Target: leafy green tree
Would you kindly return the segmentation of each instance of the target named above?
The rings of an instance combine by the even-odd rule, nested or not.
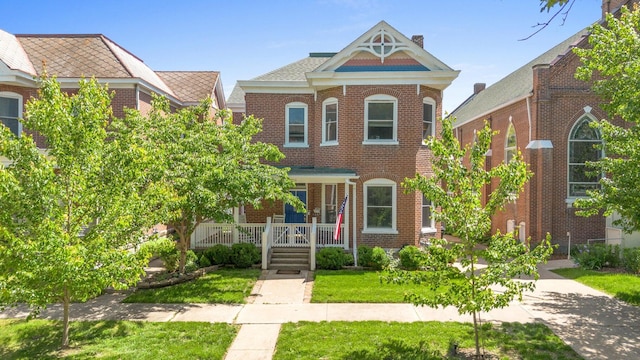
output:
[[[191,234],[202,221],[233,222],[232,208],[246,203],[259,208],[264,201],[284,200],[300,209],[304,208],[303,204],[288,191],[295,184],[288,176],[288,169],[275,167],[267,163],[280,161],[284,156],[275,145],[252,141],[252,138],[262,130],[261,120],[248,116],[238,125],[232,124],[229,111],[219,111],[214,118],[210,116],[211,100],[205,100],[200,105],[170,112],[169,103],[166,99],[156,97],[153,101],[153,107],[148,116],[142,116],[129,124],[131,132],[139,134],[140,143],[157,157],[163,159],[151,172],[151,176],[164,186],[164,222],[175,229],[178,237],[177,245],[180,253],[179,270],[184,271],[187,251],[190,247]]]
[[[519,154],[507,163],[503,163],[489,170],[485,170],[485,154],[490,147],[491,139],[494,134],[487,123],[477,134],[477,141],[462,148],[452,131],[452,119],[444,119],[443,123],[442,138],[429,138],[428,143],[433,152],[432,176],[428,177],[418,174],[413,178],[404,180],[405,191],[419,191],[439,206],[433,215],[436,221],[444,222],[461,241],[457,243],[448,243],[444,240],[435,239],[423,258],[423,265],[430,270],[423,272],[405,271],[395,268],[385,272],[383,278],[390,282],[401,283],[413,282],[423,284],[432,290],[435,295],[426,297],[423,293],[411,293],[406,298],[416,305],[439,306],[455,306],[461,314],[473,314],[476,354],[480,356],[478,313],[504,307],[515,298],[521,299],[523,292],[534,288],[534,283],[515,280],[519,275],[538,277],[536,264],[546,260],[552,251],[548,237],[532,250],[527,245],[517,241],[512,233],[493,235],[485,246],[484,241],[491,230],[491,217],[508,202],[514,200],[531,175]],[[493,190],[484,203],[484,192],[487,184],[493,184]]]
[[[102,87],[93,79],[80,81],[77,93],[71,95],[61,91],[59,83],[53,78],[43,77],[37,99],[31,99],[25,107],[24,128],[36,131],[47,139],[47,149],[43,152],[37,148],[31,136],[24,132],[18,139],[4,126],[0,127],[0,154],[12,162],[6,167],[0,167],[0,305],[27,303],[33,310],[32,315],[53,302],[62,302],[64,311],[62,347],[69,345],[69,306],[72,301],[84,301],[101,293],[106,287],[125,288],[136,283],[143,274],[147,259],[131,250],[154,222],[146,200],[155,191],[146,180],[145,171],[151,160],[143,149],[126,145],[128,141],[118,134],[109,132],[108,125],[112,120],[111,97],[106,87]]]
[[[594,174],[607,174],[600,182],[600,188],[589,192],[590,197],[576,200],[575,206],[582,209],[581,215],[593,215],[604,209],[606,216],[616,212],[622,216],[618,223],[627,231],[640,230],[640,162],[640,87],[640,12],[636,6],[632,12],[623,6],[619,19],[610,14],[606,15],[606,27],[599,24],[592,26],[589,41],[591,47],[582,49],[573,49],[581,59],[582,65],[577,69],[576,77],[586,81],[594,80],[593,89],[605,102],[601,105],[611,118],[619,117],[626,122],[621,127],[607,120],[602,120],[593,124],[601,133],[605,149],[606,156],[596,163],[590,163]]]

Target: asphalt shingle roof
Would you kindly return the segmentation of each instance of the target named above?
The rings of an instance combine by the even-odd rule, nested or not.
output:
[[[565,40],[487,88],[476,95],[472,96],[454,110],[450,115],[456,118],[456,125],[460,125],[464,123],[475,119],[494,109],[504,105],[515,99],[521,98],[531,93],[533,89],[533,81],[532,66],[540,64],[551,64],[554,60],[570,51],[572,47],[588,34],[587,29],[583,29],[574,35]]]
[[[198,102],[203,100],[208,97],[214,97],[213,93],[219,76],[219,72],[213,71],[158,71],[156,72],[163,81],[173,90],[177,97],[186,102]]]
[[[254,78],[250,80],[257,81],[306,81],[305,73],[313,71],[318,67],[331,58],[331,57],[314,57],[305,58],[272,71]]]

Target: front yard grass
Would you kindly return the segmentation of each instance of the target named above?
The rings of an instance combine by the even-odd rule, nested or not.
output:
[[[466,354],[475,352],[472,324],[452,322],[423,322],[407,323],[368,321],[366,322],[324,322],[320,323],[304,322],[283,324],[274,355],[274,360],[305,359],[377,360],[390,359],[445,359],[452,343],[459,344]],[[483,324],[484,347],[491,353],[499,355],[499,359],[558,359],[581,359],[580,356],[542,324],[504,323],[500,325]]]
[[[557,274],[566,278],[575,280],[583,284],[606,293],[620,300],[628,303],[632,305],[640,306],[640,276],[634,274],[622,273],[610,273],[599,271],[589,270],[585,270],[578,268],[567,268],[563,269],[552,270]]]
[[[316,303],[406,303],[404,297],[405,293],[411,292],[429,294],[430,292],[425,285],[405,284],[403,285],[391,284],[381,281],[379,272],[373,271],[337,270],[319,270],[315,272],[315,278],[311,302]]]
[[[166,322],[102,321],[82,321],[70,322],[70,349],[59,350],[62,333],[62,325],[60,321],[40,320],[0,320],[0,359],[7,359],[118,359],[222,359],[238,331],[238,327],[222,323],[186,322]]]
[[[230,304],[238,304],[245,303],[245,298],[249,295],[261,272],[259,269],[219,269],[192,281],[176,285],[153,289],[139,289],[124,299],[125,303],[207,303]]]

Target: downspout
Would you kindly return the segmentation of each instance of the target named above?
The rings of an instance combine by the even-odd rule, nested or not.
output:
[[[353,239],[353,249],[352,249],[354,260],[354,265],[358,267],[357,246],[357,212],[356,214],[357,208],[356,204],[357,196],[356,183],[345,179],[345,195],[349,194],[348,193],[348,184],[353,186],[352,192],[353,216],[353,225],[352,229]],[[346,213],[347,216],[346,223],[349,221],[349,212]]]
[[[530,96],[526,98],[527,111],[527,115],[529,128],[529,134],[528,143],[531,143],[532,137],[532,123],[531,108],[530,101],[531,97]]]
[[[135,98],[136,104],[135,103],[136,110],[140,111],[139,98],[139,85],[137,84],[134,85],[135,94]]]

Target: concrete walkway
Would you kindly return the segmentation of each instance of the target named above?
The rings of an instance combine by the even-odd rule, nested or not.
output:
[[[272,359],[281,323],[301,321],[357,321],[372,320],[405,322],[426,321],[471,321],[470,316],[460,316],[454,308],[434,309],[406,304],[312,304],[308,302],[313,284],[307,279],[308,273],[303,271],[300,275],[280,275],[273,271],[265,271],[255,286],[247,304],[243,305],[173,304],[120,304],[124,294],[108,294],[82,304],[72,304],[72,320],[101,320],[105,319],[153,321],[198,321],[221,322],[242,325],[224,360],[251,360]],[[540,278],[534,292],[525,295],[522,303],[513,302],[509,307],[481,314],[483,321],[510,322],[543,322],[586,359],[640,359],[640,307],[627,305],[604,294],[571,280],[564,279],[549,271],[554,268],[573,267],[572,262],[564,260],[556,260],[540,267]],[[61,319],[62,306],[54,305],[41,313],[40,318]],[[0,318],[24,318],[27,314],[26,310],[18,308],[0,313]]]

